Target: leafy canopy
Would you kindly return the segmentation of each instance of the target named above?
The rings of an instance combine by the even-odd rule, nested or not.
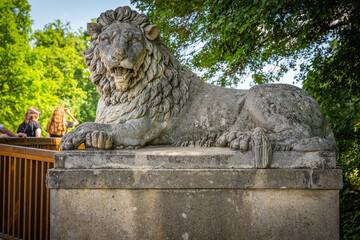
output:
[[[17,114],[22,111],[24,102],[21,98],[23,91],[32,85],[32,75],[28,70],[28,64],[26,60],[31,49],[28,44],[29,38],[29,34],[31,30],[31,21],[29,17],[30,6],[26,0],[13,1],[5,0],[0,2],[0,85],[0,109],[1,113],[0,118],[2,124],[8,126],[11,124],[14,119],[17,119]]]
[[[204,78],[222,86],[237,84],[247,72],[251,72],[255,83],[267,83],[278,79],[290,69],[295,69],[297,60],[302,59],[311,60],[315,52],[323,52],[331,38],[336,36],[342,28],[349,26],[352,12],[358,3],[354,1],[325,0],[319,1],[307,0],[303,1],[285,0],[244,0],[240,1],[228,0],[207,0],[203,1],[195,0],[190,1],[174,0],[132,0],[131,3],[141,10],[147,13],[152,21],[160,27],[162,36],[172,51],[184,62],[190,67],[201,72],[205,71]],[[267,71],[263,69],[268,65],[275,66],[276,71]]]

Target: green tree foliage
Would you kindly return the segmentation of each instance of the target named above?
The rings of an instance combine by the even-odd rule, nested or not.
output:
[[[77,71],[77,73],[76,73],[79,77],[77,77],[79,86],[86,94],[86,101],[81,104],[80,107],[80,120],[84,122],[94,122],[96,117],[96,112],[98,100],[99,100],[100,96],[97,91],[95,86],[93,85],[89,79],[90,76],[90,72],[89,72],[86,67],[86,71]],[[86,49],[87,48],[90,41],[90,36],[87,31],[80,31],[80,36],[83,43],[83,49],[79,49],[79,53],[81,53],[81,58],[84,65],[85,67],[85,64],[83,58],[83,54]]]
[[[69,22],[65,24],[58,20],[45,26],[42,30],[38,30],[31,34],[31,22],[29,14],[30,7],[26,0],[19,1],[15,0],[7,0],[0,5],[0,42],[5,44],[0,44],[0,99],[1,109],[0,122],[11,130],[15,132],[18,126],[23,120],[24,115],[27,109],[32,106],[39,108],[42,113],[39,120],[42,126],[44,137],[47,123],[54,109],[58,104],[69,108],[75,117],[80,121],[94,121],[97,102],[99,97],[95,88],[89,80],[89,73],[83,59],[83,53],[89,42],[89,35],[81,29],[76,32],[70,31]]]
[[[316,54],[311,67],[304,78],[304,89],[313,95],[320,103],[324,112],[334,131],[336,137],[340,155],[337,163],[342,167],[344,174],[344,188],[341,194],[341,217],[342,235],[344,239],[360,239],[360,148],[360,43],[358,39],[360,35],[360,16],[359,9],[354,8],[352,13],[349,17],[349,26],[340,29],[338,35],[331,44],[326,55]]]
[[[341,211],[341,234],[343,239],[360,239],[360,150],[360,40],[360,2],[353,0],[300,1],[288,0],[246,0],[242,1],[226,0],[185,1],[177,0],[131,0],[132,4],[148,14],[153,23],[159,25],[163,39],[174,53],[186,64],[195,70],[208,71],[203,77],[221,86],[237,84],[242,75],[250,71],[255,83],[264,83],[274,81],[289,69],[296,69],[296,61],[302,61],[297,78],[303,81],[304,89],[317,99],[334,131],[339,150],[338,164],[342,167],[344,174],[344,189],[341,193],[340,203]],[[280,71],[270,72],[263,69],[270,64],[276,65]]]
[[[206,70],[205,78],[221,86],[237,84],[246,71],[251,71],[254,83],[266,83],[277,79],[291,68],[295,69],[297,59],[311,58],[314,52],[323,52],[324,44],[328,42],[330,34],[335,34],[340,29],[349,25],[349,17],[357,6],[359,1],[343,1],[333,0],[317,1],[307,0],[303,1],[285,0],[244,0],[240,1],[228,0],[207,0],[203,1],[195,0],[190,1],[174,0],[131,0],[132,4],[148,14],[151,20],[161,28],[162,36],[172,51],[192,68],[201,71]],[[277,66],[277,71],[265,71],[264,68],[270,64]]]
[[[23,106],[22,95],[24,90],[32,87],[32,78],[31,73],[28,72],[28,65],[26,60],[31,50],[28,44],[29,38],[29,34],[31,30],[31,22],[29,18],[30,5],[24,0],[13,1],[6,0],[0,2],[0,85],[0,113],[1,123],[7,126],[12,126],[12,122],[19,119],[18,118],[19,113],[23,114]]]
[[[86,33],[80,30],[78,33],[72,33],[68,23],[64,25],[59,19],[53,23],[47,24],[42,31],[35,31],[32,36],[34,46],[32,60],[34,61],[32,67],[37,74],[43,87],[39,88],[46,90],[41,94],[41,99],[47,99],[47,104],[42,108],[46,110],[44,116],[44,124],[46,124],[55,106],[62,105],[69,108],[79,121],[94,121],[95,117],[97,98],[94,96],[95,88],[88,79],[89,75],[88,71],[83,59],[83,55],[88,43],[88,39]],[[91,102],[87,102],[90,98]]]
[[[357,142],[353,142],[353,145],[345,150],[342,151],[340,156],[338,160],[338,163],[342,169],[344,174],[344,186],[341,192],[340,197],[340,213],[341,235],[343,239],[360,239],[360,171],[360,145],[357,140]]]

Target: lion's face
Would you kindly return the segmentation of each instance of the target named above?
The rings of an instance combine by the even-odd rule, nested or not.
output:
[[[149,67],[151,59],[146,60],[152,51],[152,47],[159,32],[159,28],[155,25],[151,25],[147,15],[139,14],[128,7],[120,7],[115,10],[109,10],[101,14],[96,23],[88,23],[87,28],[91,38],[91,42],[89,47],[85,52],[85,62],[90,68],[90,80],[96,85],[100,95],[105,99],[107,105],[111,103],[116,104],[121,99],[118,99],[120,95],[136,86],[144,76],[146,71]],[[117,96],[113,95],[118,92]]]
[[[157,121],[164,121],[172,117],[177,116],[189,97],[190,71],[184,70],[159,37],[159,27],[151,24],[147,16],[136,12],[127,7],[120,7],[115,10],[109,10],[101,14],[96,23],[88,23],[87,28],[92,40],[89,47],[84,54],[85,63],[89,66],[91,82],[95,85],[101,97],[99,101],[96,121],[103,123],[121,122],[131,119],[136,119],[146,116]]]
[[[146,53],[145,38],[141,30],[128,23],[113,23],[106,28],[98,37],[98,42],[100,57],[107,69],[114,78],[116,87],[119,90],[125,90],[125,89],[130,78],[134,76],[139,68],[144,59]]]

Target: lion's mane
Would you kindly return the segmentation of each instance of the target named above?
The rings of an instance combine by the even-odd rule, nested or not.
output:
[[[188,89],[191,77],[197,77],[191,71],[181,67],[181,65],[170,52],[164,42],[158,37],[151,41],[145,38],[147,52],[144,60],[139,69],[130,80],[127,88],[123,91],[116,89],[114,79],[107,70],[100,57],[97,38],[99,34],[93,34],[90,46],[85,52],[85,62],[89,67],[91,73],[90,78],[93,84],[97,86],[97,90],[105,104],[109,107],[119,106],[117,119],[109,119],[101,120],[102,123],[119,122],[142,117],[148,115],[152,120],[164,121],[172,117],[176,117],[189,97]],[[144,28],[151,23],[147,16],[136,12],[127,7],[120,7],[115,10],[109,10],[101,14],[97,21],[100,26],[102,31],[115,22],[127,22],[140,29],[144,34]]]

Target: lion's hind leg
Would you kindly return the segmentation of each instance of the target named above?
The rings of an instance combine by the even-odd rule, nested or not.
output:
[[[221,135],[217,140],[216,145],[219,147],[229,147],[234,150],[246,151],[252,149],[255,158],[254,167],[259,168],[266,168],[270,165],[272,157],[272,149],[271,142],[264,129],[257,127],[251,132],[247,132],[235,131],[227,132]]]

